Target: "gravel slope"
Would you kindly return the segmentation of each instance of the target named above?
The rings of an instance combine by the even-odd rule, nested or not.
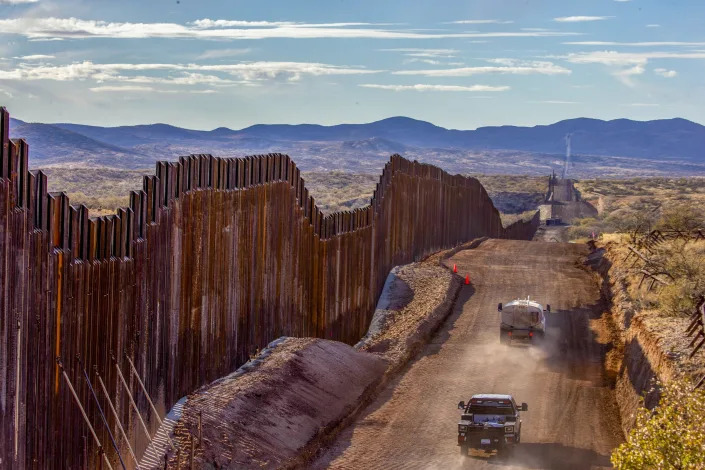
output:
[[[333,425],[350,414],[355,406],[380,379],[387,366],[385,361],[373,355],[357,351],[345,343],[313,338],[288,338],[254,369],[242,375],[234,374],[213,382],[188,397],[181,418],[176,425],[173,439],[182,452],[181,464],[186,465],[190,447],[189,435],[198,436],[198,415],[202,415],[203,445],[196,449],[195,468],[217,468],[240,469],[246,468],[269,469],[287,467],[299,458],[303,448],[324,426]],[[171,455],[169,468],[177,468],[177,455]]]

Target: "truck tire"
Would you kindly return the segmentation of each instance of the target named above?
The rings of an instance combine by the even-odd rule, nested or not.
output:
[[[501,330],[500,330],[499,334],[499,338],[500,344],[509,344],[510,340],[510,338],[507,331]]]
[[[460,448],[460,453],[463,457],[467,457],[468,455],[468,446],[464,445],[461,445]]]

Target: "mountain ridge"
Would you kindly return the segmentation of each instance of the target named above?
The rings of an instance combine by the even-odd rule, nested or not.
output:
[[[59,162],[59,157],[70,152],[72,145],[80,149],[80,154],[108,152],[108,156],[93,155],[93,163],[111,166],[147,165],[159,159],[172,159],[179,155],[206,152],[224,156],[239,156],[250,153],[287,152],[316,161],[316,167],[324,168],[326,159],[355,158],[358,151],[360,161],[379,157],[385,153],[407,153],[425,160],[424,155],[432,154],[441,159],[444,153],[451,155],[456,151],[471,152],[511,152],[550,155],[562,158],[566,150],[565,136],[570,133],[573,153],[584,157],[596,156],[659,161],[665,166],[670,162],[684,162],[699,165],[705,164],[705,126],[682,118],[639,121],[621,118],[609,120],[581,117],[528,127],[508,125],[479,127],[474,130],[449,129],[421,120],[400,115],[364,124],[339,124],[327,126],[316,124],[258,124],[236,130],[221,126],[210,131],[189,129],[162,123],[108,127],[66,123],[44,124],[12,119],[13,135],[27,138],[37,160],[51,159],[52,164]],[[346,154],[332,157],[339,149]],[[62,149],[59,153],[51,151],[53,147]],[[77,163],[81,158],[70,158]]]

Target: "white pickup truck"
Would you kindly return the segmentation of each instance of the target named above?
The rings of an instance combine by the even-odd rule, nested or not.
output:
[[[500,315],[500,343],[509,344],[512,340],[521,339],[532,341],[540,341],[544,338],[546,327],[546,323],[545,312],[550,312],[550,305],[547,305],[545,311],[542,305],[528,298],[521,300],[514,300],[504,305],[498,303],[498,311]]]

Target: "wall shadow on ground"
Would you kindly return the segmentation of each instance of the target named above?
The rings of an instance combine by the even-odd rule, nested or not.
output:
[[[591,450],[551,443],[520,443],[509,457],[495,456],[488,459],[488,463],[504,466],[509,465],[519,468],[532,469],[575,470],[589,470],[595,467],[611,467],[609,456],[601,454]],[[464,468],[472,468],[472,466],[465,465]]]

